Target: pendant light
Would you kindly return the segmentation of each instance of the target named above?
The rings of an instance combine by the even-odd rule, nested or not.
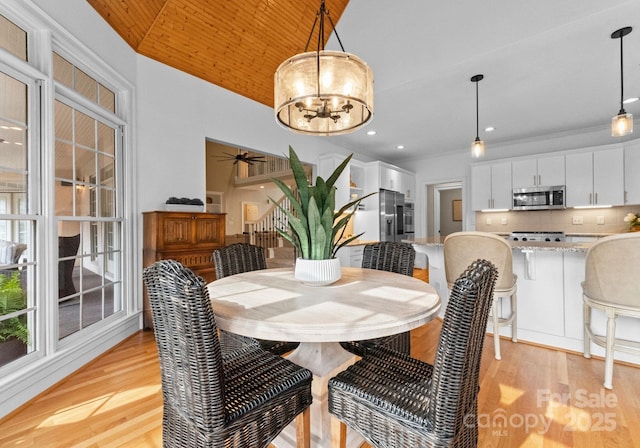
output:
[[[620,102],[620,109],[617,115],[612,118],[611,129],[612,136],[619,137],[631,134],[633,131],[633,116],[625,111],[623,106],[624,94],[623,65],[623,37],[630,33],[632,31],[632,27],[625,27],[614,31],[611,35],[611,39],[620,39],[620,73],[621,79]]]
[[[476,87],[476,138],[472,143],[471,150],[471,154],[473,158],[481,158],[484,154],[484,143],[479,137],[479,125],[478,86],[478,82],[484,78],[484,74],[478,74],[473,76],[470,80],[475,83]]]
[[[351,132],[369,122],[373,114],[373,75],[371,69],[363,60],[352,54],[345,52],[332,20],[325,6],[325,1],[321,0],[320,7],[303,53],[295,55],[280,64],[275,74],[274,108],[277,122],[293,132],[310,135],[337,135]],[[329,21],[342,51],[328,51],[324,49],[325,35],[324,24],[325,16]],[[319,24],[317,51],[306,52],[317,24]]]

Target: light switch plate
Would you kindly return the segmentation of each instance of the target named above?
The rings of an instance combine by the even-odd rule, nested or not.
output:
[[[604,225],[605,223],[605,217],[603,216],[597,216],[597,220],[596,221],[597,225]]]

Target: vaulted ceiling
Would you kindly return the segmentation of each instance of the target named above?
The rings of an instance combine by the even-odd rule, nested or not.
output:
[[[237,0],[86,0],[136,52],[266,105],[273,108],[274,74],[280,63],[292,56],[303,51],[313,25],[319,6],[319,1]],[[338,21],[349,0],[329,0],[326,5],[334,22]],[[317,32],[308,47],[314,49],[317,43]]]
[[[486,143],[488,152],[501,145],[507,150],[513,142],[544,141],[545,137],[597,133],[599,144],[621,142],[609,137],[610,118],[618,112],[620,93],[620,64],[619,41],[609,37],[614,30],[631,25],[635,30],[624,38],[625,97],[640,97],[640,0],[464,0],[448,1],[402,0],[325,0],[346,51],[358,55],[370,65],[374,73],[375,109],[372,122],[354,133],[329,138],[333,144],[391,162],[457,151],[467,151],[476,135],[476,89],[470,78],[476,74],[485,74],[479,85],[479,116],[480,136]],[[87,0],[102,17],[139,53],[264,104],[273,107],[273,75],[280,62],[303,51],[321,0]],[[638,119],[640,115],[640,101],[624,107]],[[327,42],[327,49],[340,49],[333,35]],[[488,125],[497,128],[492,132],[483,131]],[[378,133],[372,137],[365,133],[371,129]]]

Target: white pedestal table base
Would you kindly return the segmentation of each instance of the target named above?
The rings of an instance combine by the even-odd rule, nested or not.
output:
[[[328,410],[328,383],[329,379],[355,362],[356,356],[343,349],[338,342],[330,342],[318,343],[302,342],[296,350],[289,355],[287,359],[310,370],[313,374],[312,392],[313,400],[311,407],[311,448],[330,448],[331,444],[330,417]],[[296,448],[295,429],[295,424],[291,423],[272,443],[278,448]],[[347,448],[359,448],[365,440],[355,431],[347,427]]]

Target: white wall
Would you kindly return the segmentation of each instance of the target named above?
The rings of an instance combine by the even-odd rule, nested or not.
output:
[[[320,154],[330,152],[349,153],[331,143],[327,138],[303,136],[291,133],[276,124],[273,109],[139,55],[138,64],[138,121],[137,126],[138,144],[135,150],[139,156],[138,189],[138,204],[141,211],[159,209],[169,196],[186,197],[201,197],[206,188],[205,138],[208,138],[277,155],[287,154],[289,145],[293,146],[302,160],[316,165]]]

